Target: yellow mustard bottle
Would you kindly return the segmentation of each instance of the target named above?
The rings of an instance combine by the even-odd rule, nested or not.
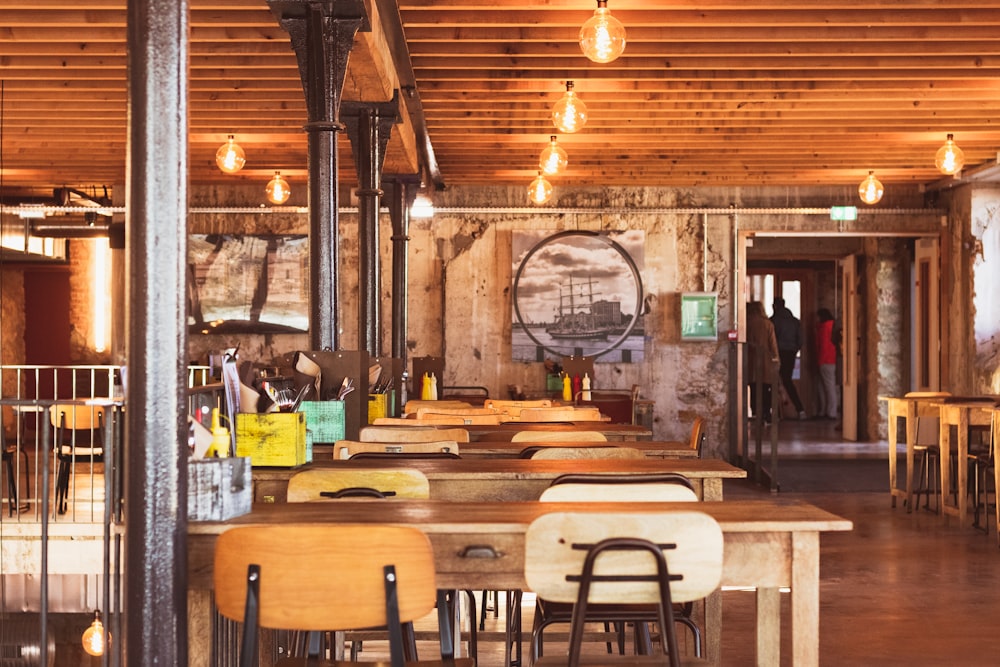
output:
[[[229,456],[230,445],[231,444],[229,430],[221,424],[219,408],[213,408],[211,419],[211,429],[212,439],[211,444],[205,454],[206,457],[218,457],[223,458]]]

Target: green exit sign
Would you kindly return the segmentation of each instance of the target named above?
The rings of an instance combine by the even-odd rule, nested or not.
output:
[[[830,219],[834,221],[853,221],[857,219],[857,207],[853,206],[834,206],[830,208]]]

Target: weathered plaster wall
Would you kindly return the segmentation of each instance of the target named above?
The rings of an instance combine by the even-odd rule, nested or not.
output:
[[[997,297],[997,289],[1000,284],[1000,186],[980,186],[973,190],[971,227],[972,299],[971,310],[975,351],[975,359],[973,367],[973,387],[976,392],[995,394],[1000,394],[1000,301]]]
[[[411,220],[408,246],[409,298],[408,356],[444,356],[446,385],[483,385],[495,396],[505,395],[509,384],[540,390],[545,382],[541,363],[510,362],[512,294],[511,233],[522,228],[550,231],[642,229],[647,240],[642,277],[649,307],[643,363],[598,363],[594,387],[626,389],[637,383],[644,397],[655,401],[655,438],[683,439],[695,413],[708,417],[708,450],[717,454],[728,450],[729,345],[723,332],[731,328],[734,296],[734,250],[733,218],[726,212],[707,216],[665,209],[688,208],[774,208],[827,207],[833,202],[853,202],[853,188],[660,189],[656,188],[557,188],[556,201],[525,213],[502,209],[526,207],[523,187],[453,187],[434,195],[438,213],[430,220]],[[309,344],[308,334],[262,336],[194,336],[189,339],[190,360],[203,361],[209,352],[240,343],[241,357],[267,364]],[[306,233],[309,219],[304,214],[219,214],[192,215],[190,232]],[[342,347],[350,350],[357,345],[357,226],[354,214],[340,215]],[[680,342],[678,294],[703,290],[720,292],[719,342]],[[903,298],[896,271],[901,269],[898,243],[873,244],[874,259],[866,267],[865,289],[878,290],[878,298]],[[740,231],[823,232],[838,231],[828,218],[787,213],[739,216]],[[898,351],[887,338],[895,323],[881,320],[865,325],[880,371],[864,378],[871,396],[885,384],[881,369]],[[388,352],[391,328],[391,229],[387,214],[381,217],[383,348]],[[255,206],[261,202],[257,187],[236,191],[231,188],[207,189],[194,193],[193,206]],[[894,191],[891,206],[918,208],[924,205],[918,192]],[[890,224],[884,217],[863,221],[873,229]],[[837,293],[833,283],[817,286],[817,295]],[[878,410],[872,403],[867,419],[871,422]],[[306,194],[293,186],[293,198]],[[836,308],[833,297],[821,304]]]

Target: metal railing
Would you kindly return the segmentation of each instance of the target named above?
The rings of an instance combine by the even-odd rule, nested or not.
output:
[[[51,665],[54,651],[52,613],[92,613],[94,609],[102,610],[105,627],[112,636],[121,637],[121,569],[123,505],[122,468],[124,445],[124,394],[121,390],[122,370],[114,366],[0,365],[0,408],[10,437],[3,440],[5,468],[9,464],[13,485],[5,470],[0,470],[0,481],[7,494],[0,493],[0,537],[5,543],[5,560],[0,569],[0,627],[24,629],[15,634],[0,632],[0,665]],[[188,410],[193,416],[221,403],[222,383],[212,384],[208,366],[188,367]],[[101,665],[122,665],[121,641],[110,641]],[[23,656],[26,649],[33,657],[27,662],[7,663],[4,657],[12,651]]]

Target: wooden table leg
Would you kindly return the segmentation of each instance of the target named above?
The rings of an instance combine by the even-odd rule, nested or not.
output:
[[[890,399],[888,409],[888,419],[889,431],[888,436],[889,448],[888,453],[889,475],[889,484],[891,503],[892,508],[896,508],[897,484],[897,448],[898,440],[897,435],[899,414],[895,407],[896,400]]]
[[[722,613],[722,592],[720,588],[707,596],[704,602],[704,654],[709,663],[717,666],[721,664],[721,635]]]
[[[791,578],[792,664],[798,667],[819,667],[819,533],[795,533],[792,538],[792,549]]]
[[[756,592],[756,615],[757,621],[755,638],[756,642],[756,667],[765,667],[776,666],[780,664],[781,602],[779,588],[758,588]]]
[[[916,404],[912,401],[907,401],[905,418],[906,438],[906,504],[907,512],[912,512],[913,508],[913,492],[914,454],[918,431],[918,422]]]

